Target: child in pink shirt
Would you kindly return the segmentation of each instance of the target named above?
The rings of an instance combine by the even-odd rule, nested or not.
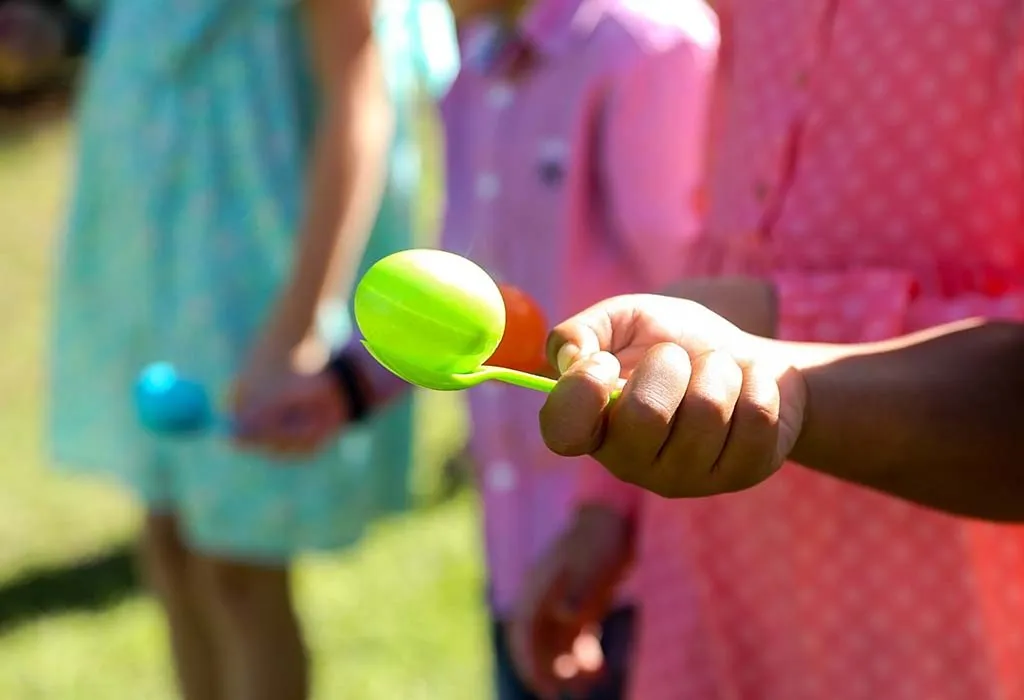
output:
[[[657,289],[681,271],[698,220],[692,205],[701,163],[702,129],[718,31],[707,8],[695,2],[595,0],[534,0],[513,21],[507,17],[512,2],[453,2],[452,6],[461,26],[462,70],[441,105],[446,137],[447,201],[442,247],[471,257],[503,283],[514,285],[534,298],[549,320],[582,309],[608,294]],[[479,469],[496,646],[499,698],[532,698],[515,676],[506,654],[504,627],[528,571],[567,523],[581,463],[552,456],[543,445],[536,419],[543,397],[493,383],[469,393],[473,429],[469,449]],[[620,607],[606,620],[604,639],[611,672],[592,697],[619,697],[629,614]]]
[[[655,291],[680,275],[697,225],[696,194],[703,158],[704,128],[719,34],[712,12],[699,0],[534,0],[451,0],[460,28],[462,69],[441,105],[446,137],[447,201],[442,246],[481,263],[499,282],[515,286],[535,299],[548,319],[563,318],[607,296],[626,292]],[[543,396],[493,383],[469,391],[473,427],[469,449],[479,471],[492,613],[494,617],[499,697],[504,700],[533,698],[512,671],[504,632],[526,574],[568,524],[581,468],[599,467],[554,456],[545,448],[536,419]],[[587,698],[620,698],[630,627],[629,596],[622,594],[605,627],[603,641],[610,671]],[[354,345],[343,357],[358,372],[372,405],[392,395],[403,386]],[[253,439],[271,445],[275,438],[272,427]]]
[[[778,300],[777,335],[786,340],[842,343],[880,340],[973,316],[1024,319],[1024,4],[1019,0],[896,2],[889,0],[720,0],[722,68],[705,232],[690,258],[692,274],[709,277],[745,275],[769,281]],[[587,470],[584,503],[617,502],[633,521],[639,560],[659,560],[658,568],[639,566],[634,584],[644,613],[631,696],[643,700],[1022,700],[1024,692],[1024,529],[952,518],[808,471],[784,466],[777,475],[749,491],[690,503],[637,494],[599,470]],[[523,612],[527,628],[547,603]],[[559,566],[551,564],[544,575],[550,585]]]

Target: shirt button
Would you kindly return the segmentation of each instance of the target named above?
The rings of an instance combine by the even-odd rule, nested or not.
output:
[[[498,83],[489,88],[487,99],[491,107],[499,110],[508,107],[512,102],[514,98],[514,90],[508,83]]]
[[[492,173],[482,173],[476,178],[475,189],[477,197],[484,200],[492,200],[500,193],[500,182],[496,174]]]
[[[485,478],[486,485],[489,490],[496,493],[507,493],[516,487],[516,473],[512,465],[504,461],[491,464],[486,471]]]
[[[805,89],[810,85],[810,73],[808,69],[803,69],[798,71],[795,77],[795,83],[798,88]]]

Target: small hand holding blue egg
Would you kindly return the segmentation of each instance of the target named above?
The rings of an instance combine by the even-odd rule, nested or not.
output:
[[[136,382],[134,394],[136,412],[141,425],[154,434],[167,437],[180,437],[199,436],[215,430],[232,433],[231,421],[215,412],[206,389],[198,382],[180,376],[172,364],[164,363],[155,363],[144,368]]]

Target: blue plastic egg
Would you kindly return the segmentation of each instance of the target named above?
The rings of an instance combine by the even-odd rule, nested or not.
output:
[[[194,435],[207,431],[214,423],[214,414],[207,392],[201,384],[180,376],[172,365],[165,363],[156,363],[145,368],[137,380],[134,393],[137,416],[141,426],[158,435],[173,436]]]

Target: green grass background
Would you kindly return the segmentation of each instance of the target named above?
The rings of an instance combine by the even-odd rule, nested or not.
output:
[[[66,190],[72,132],[64,118],[55,117],[26,124],[0,124],[0,405],[0,698],[15,700],[174,698],[161,619],[155,606],[134,584],[129,555],[139,513],[121,493],[96,483],[69,480],[48,470],[41,427],[46,393],[44,372],[48,322],[50,271]],[[316,698],[371,700],[480,700],[488,696],[488,641],[481,599],[482,575],[472,494],[464,493],[381,523],[358,548],[339,554],[300,562],[297,577],[300,606],[315,657]],[[416,485],[424,503],[438,490],[439,465],[458,443],[461,427],[460,410],[450,397],[433,395],[421,398],[418,411],[432,415],[429,427],[420,420]],[[424,230],[436,216],[437,182],[425,196],[421,223]]]

